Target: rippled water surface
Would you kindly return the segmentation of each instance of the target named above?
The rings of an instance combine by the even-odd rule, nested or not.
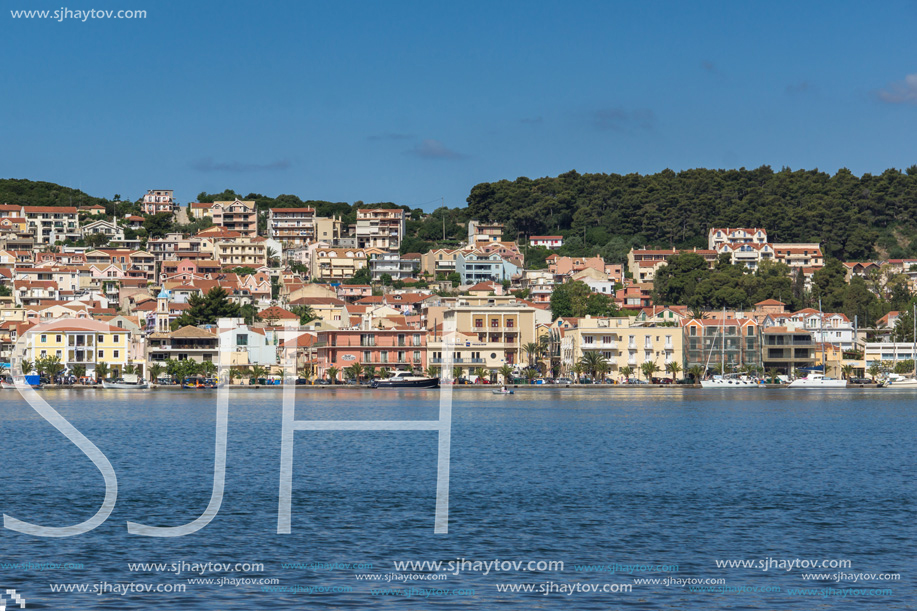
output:
[[[215,394],[191,392],[43,391],[41,395],[106,454],[118,475],[118,502],[110,518],[93,532],[68,539],[40,539],[0,529],[0,589],[15,588],[31,609],[199,609],[203,610],[416,608],[621,609],[914,609],[915,603],[915,487],[917,394],[874,391],[798,392],[785,390],[615,389],[607,390],[520,390],[512,398],[465,390],[454,392],[449,535],[434,535],[438,436],[432,431],[300,431],[295,434],[292,535],[277,535],[282,393],[275,390],[231,391],[226,491],[221,510],[211,524],[194,535],[167,539],[128,535],[126,521],[171,527],[194,520],[209,503],[213,477]],[[80,523],[95,513],[105,493],[102,476],[85,455],[32,410],[16,391],[1,391],[0,508],[5,515],[50,527]],[[439,416],[439,391],[364,391],[324,389],[297,391],[297,419],[425,420]],[[850,560],[842,569],[717,568],[716,560]],[[403,580],[430,572],[395,568],[394,561],[442,561],[446,580]],[[564,570],[503,570],[503,561],[563,561]],[[207,563],[262,564],[263,570],[201,571]],[[724,580],[704,593],[670,581]],[[501,564],[455,571],[445,570],[456,559]],[[199,579],[276,580],[274,584],[189,583]],[[185,588],[185,592],[118,593],[122,587]],[[606,567],[615,564],[668,569],[630,574]],[[811,573],[844,573],[840,582],[802,579]],[[87,587],[86,593],[52,592],[52,583]],[[898,573],[901,580],[863,581],[863,574]],[[129,563],[164,563],[163,570],[130,570]],[[83,567],[33,567],[27,563],[74,563]],[[634,583],[634,579],[669,579],[671,585]],[[534,584],[531,593],[499,591]],[[312,563],[341,563],[336,567],[305,567]]]

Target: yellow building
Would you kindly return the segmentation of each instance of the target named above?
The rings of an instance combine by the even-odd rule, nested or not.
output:
[[[118,377],[129,362],[130,342],[130,334],[127,330],[111,326],[98,320],[60,320],[38,325],[28,330],[23,339],[27,344],[25,359],[32,362],[40,358],[57,357],[69,373],[75,365],[85,366],[86,375],[93,376],[98,364],[103,362],[109,367],[109,377]]]
[[[462,304],[443,311],[445,328],[449,328],[454,320],[457,335],[453,357],[454,368],[461,368],[462,376],[473,377],[476,370],[483,368],[490,370],[492,378],[502,366],[508,365],[517,371],[528,364],[528,355],[523,347],[536,341],[536,309],[523,304],[479,305],[466,305]],[[443,361],[443,326],[438,326],[427,339],[428,364],[436,367],[441,366]]]
[[[667,364],[675,362],[682,366],[683,338],[682,328],[675,326],[636,326],[634,317],[587,317],[574,320],[572,326],[564,332],[560,348],[561,370],[568,375],[587,352],[600,353],[608,364],[608,377],[617,380],[625,377],[620,371],[627,366],[633,369],[634,375],[641,376],[643,363],[655,363],[659,373],[655,377],[672,377],[665,374]]]
[[[259,268],[268,264],[268,254],[266,240],[262,237],[239,236],[215,241],[214,246],[214,257],[220,265],[225,267],[229,266],[234,267],[240,266],[245,267]]]

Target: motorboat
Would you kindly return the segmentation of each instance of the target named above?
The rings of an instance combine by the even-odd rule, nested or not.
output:
[[[208,389],[215,389],[218,385],[215,380],[201,376],[192,376],[184,379],[181,385],[183,389],[195,389],[199,390]]]
[[[917,389],[917,378],[913,377],[908,377],[892,374],[882,386],[883,388],[904,389]]]
[[[701,388],[715,388],[719,389],[726,388],[757,388],[761,386],[760,382],[756,379],[747,376],[734,374],[729,374],[725,375],[716,375],[712,378],[708,380],[701,380]]]
[[[827,377],[818,372],[811,372],[805,377],[797,379],[790,383],[787,388],[825,389],[836,388],[846,388],[847,384],[846,380]]]
[[[146,389],[150,387],[147,382],[141,379],[135,374],[126,374],[122,377],[111,381],[102,379],[102,387],[105,389]]]
[[[492,394],[497,395],[513,395],[514,391],[513,390],[502,388],[504,389],[500,389],[492,390]]]
[[[395,371],[391,377],[385,379],[373,380],[371,387],[374,388],[438,388],[440,383],[439,378],[422,376],[414,374],[408,371]]]

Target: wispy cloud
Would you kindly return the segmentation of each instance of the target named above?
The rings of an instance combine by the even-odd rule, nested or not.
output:
[[[467,156],[457,152],[448,148],[440,141],[433,139],[426,139],[417,144],[411,149],[404,153],[426,159],[435,159],[456,160],[465,158]]]
[[[652,130],[655,124],[655,115],[651,109],[626,109],[619,107],[598,109],[592,113],[591,122],[595,129],[622,132],[631,131],[635,129]]]
[[[376,134],[368,136],[367,140],[374,141],[398,141],[411,140],[416,137],[412,134],[386,132],[388,133]]]
[[[542,116],[537,116],[535,117],[528,117],[520,119],[521,123],[529,125],[538,125],[543,123],[544,121]]]
[[[885,88],[878,91],[877,95],[880,100],[887,103],[896,104],[917,104],[917,73],[906,75],[904,80],[891,83]]]
[[[786,86],[785,91],[789,94],[798,94],[805,93],[809,92],[813,90],[813,85],[807,80],[796,83],[792,83]]]
[[[253,163],[237,161],[225,161],[221,162],[215,161],[211,158],[204,158],[191,163],[191,168],[197,171],[206,173],[211,172],[244,173],[267,171],[279,171],[289,169],[292,165],[291,161],[287,159],[283,159],[267,163]]]

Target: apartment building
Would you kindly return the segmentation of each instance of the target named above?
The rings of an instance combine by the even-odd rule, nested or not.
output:
[[[57,357],[69,372],[73,366],[80,365],[85,367],[87,375],[94,376],[96,366],[100,363],[105,363],[109,368],[111,378],[119,376],[129,361],[130,341],[130,332],[111,326],[104,322],[88,319],[72,320],[59,320],[37,325],[28,331],[26,359],[32,361],[38,358]]]
[[[427,333],[422,329],[400,326],[391,329],[323,330],[317,332],[317,339],[313,346],[317,358],[316,370],[319,377],[324,379],[328,374],[328,370],[333,367],[339,370],[336,379],[345,380],[344,369],[358,362],[365,369],[371,367],[377,369],[385,368],[389,370],[424,370],[427,366]]]
[[[456,265],[455,261],[457,256],[462,250],[441,248],[428,251],[428,252],[421,255],[421,272],[425,273],[434,278],[441,277],[445,278],[456,271]]]
[[[738,319],[734,318],[723,318],[719,319],[691,319],[684,323],[682,328],[684,339],[684,369],[699,366],[713,370],[717,365],[724,366],[726,371],[733,371],[742,365],[761,366],[761,338],[759,334],[759,323],[753,318]]]
[[[792,374],[797,369],[809,368],[815,366],[817,345],[812,334],[804,328],[799,328],[792,324],[785,327],[770,327],[761,329],[762,359],[762,365],[765,372],[774,369],[783,374]]]
[[[665,377],[666,366],[676,361],[681,365],[683,346],[682,330],[676,326],[638,326],[633,317],[588,317],[576,319],[570,328],[566,329],[561,342],[561,368],[566,373],[570,373],[576,363],[581,362],[586,353],[600,353],[608,365],[608,376],[614,379],[622,378],[621,370],[629,366],[638,376],[644,363],[654,363],[659,373],[658,377]]]
[[[660,250],[644,249],[632,249],[628,254],[628,270],[636,282],[652,282],[658,269],[667,263],[672,256],[685,253],[694,253],[704,258],[711,269],[718,258],[718,251],[698,249],[688,250],[664,249]]]
[[[310,261],[310,278],[325,281],[340,281],[351,278],[361,269],[368,264],[367,250],[359,249],[317,248],[312,251]]]
[[[42,245],[52,245],[56,242],[69,240],[78,241],[81,237],[78,218],[78,212],[76,207],[53,206],[22,206],[19,217],[25,219],[28,229],[32,234],[36,243]]]
[[[401,209],[358,209],[356,220],[355,234],[358,248],[376,248],[387,251],[394,252],[398,251],[405,234],[406,226],[406,220],[405,211]]]
[[[719,250],[720,246],[725,244],[734,245],[751,244],[762,245],[768,243],[767,234],[766,230],[762,228],[711,228],[708,232],[708,250]]]
[[[253,237],[257,236],[257,213],[255,201],[243,201],[238,199],[233,201],[218,201],[211,203],[191,203],[188,210],[189,216],[196,219],[211,218],[216,226],[224,228],[229,231],[237,232],[245,236]]]
[[[416,277],[421,265],[420,255],[416,255],[412,256],[386,252],[373,254],[369,259],[369,263],[373,281],[379,281],[385,273],[394,280],[403,280]]]
[[[178,203],[173,196],[173,190],[149,190],[142,198],[140,206],[143,213],[149,215],[153,215],[166,212],[173,213],[177,211]]]
[[[80,232],[84,240],[91,235],[104,235],[110,241],[123,241],[125,238],[124,230],[113,222],[103,220],[99,220],[84,225],[80,228]]]
[[[149,335],[147,341],[147,363],[154,364],[160,364],[169,359],[180,360],[191,360],[199,362],[218,362],[219,354],[219,338],[216,333],[198,327],[186,326],[174,331],[165,331],[159,326],[163,316],[157,314],[157,325],[160,330],[154,332]]]
[[[531,236],[529,239],[530,246],[535,247],[542,247],[550,249],[559,249],[563,244],[563,236]]]
[[[162,238],[150,238],[147,243],[147,249],[154,257],[156,261],[192,259],[210,259],[213,255],[213,238],[198,236],[187,237],[179,233],[171,233]]]
[[[776,259],[794,269],[799,268],[822,267],[824,264],[824,258],[818,243],[796,243],[776,244],[772,245],[774,250]]]
[[[523,346],[536,341],[536,317],[539,310],[511,299],[504,300],[500,303],[488,304],[484,298],[479,305],[470,304],[467,300],[461,300],[453,307],[443,311],[443,323],[447,328],[454,322],[458,338],[454,347],[453,362],[455,367],[461,370],[463,376],[472,377],[478,369],[484,368],[491,371],[491,378],[505,364],[517,369],[524,367],[529,362]],[[441,325],[434,328],[427,344],[431,366],[442,366],[444,342]]]
[[[511,279],[521,272],[521,268],[512,262],[505,259],[497,253],[485,254],[476,251],[468,253],[460,252],[455,257],[456,272],[460,275],[462,285],[473,285],[481,282],[492,281],[500,282]]]
[[[265,238],[255,236],[243,235],[243,236],[214,240],[214,258],[222,267],[246,267],[259,268],[268,264],[268,248]]]
[[[504,225],[500,223],[492,223],[475,220],[468,221],[468,244],[472,247],[479,242],[498,242],[502,241],[504,229]]]
[[[267,229],[269,238],[280,241],[285,246],[295,246],[308,244],[315,241],[315,208],[271,208],[268,213]]]

